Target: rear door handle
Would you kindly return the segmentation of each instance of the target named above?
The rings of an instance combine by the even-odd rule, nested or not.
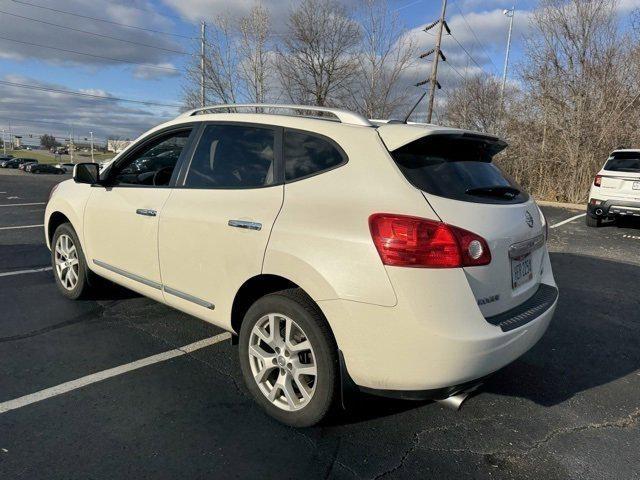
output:
[[[154,217],[157,215],[157,211],[156,210],[148,209],[137,209],[136,212],[136,214],[141,215]]]
[[[260,223],[248,221],[236,220],[229,220],[228,223],[229,226],[233,227],[246,229],[259,231],[262,227],[262,224]]]

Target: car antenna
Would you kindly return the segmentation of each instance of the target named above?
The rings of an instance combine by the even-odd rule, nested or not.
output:
[[[407,124],[409,119],[411,115],[417,107],[418,105],[426,95],[427,91],[425,90],[418,100],[413,106],[404,119],[402,123]]]

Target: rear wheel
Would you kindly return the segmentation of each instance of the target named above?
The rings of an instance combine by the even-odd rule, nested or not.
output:
[[[602,225],[602,219],[598,218],[594,218],[587,214],[586,219],[586,225],[589,227],[601,227]]]
[[[339,393],[339,368],[336,344],[329,327],[318,307],[301,289],[290,289],[263,297],[254,303],[245,316],[240,332],[239,345],[240,364],[246,385],[256,401],[270,415],[285,424],[298,427],[311,426],[321,421],[332,408]]]
[[[70,223],[64,223],[57,227],[54,233],[51,244],[51,249],[52,265],[57,286],[61,293],[65,296],[71,299],[77,299],[85,295],[90,291],[90,287],[88,279],[89,273],[81,246],[76,233]]]

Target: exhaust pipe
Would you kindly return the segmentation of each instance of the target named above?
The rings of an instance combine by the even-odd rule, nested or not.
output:
[[[440,404],[455,411],[460,410],[461,406],[470,395],[482,385],[482,383],[479,383],[474,386],[443,399],[435,400]]]

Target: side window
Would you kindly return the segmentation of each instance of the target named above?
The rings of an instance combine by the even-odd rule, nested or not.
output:
[[[205,129],[197,147],[185,179],[184,186],[196,188],[228,189],[257,188],[274,184],[274,155],[275,133],[273,129],[257,127],[236,125],[209,125]]]
[[[345,159],[342,153],[331,143],[327,140],[314,135],[291,131],[285,131],[284,138],[285,178],[288,181],[292,181],[302,177],[310,176],[335,167],[343,163]]]
[[[179,158],[188,140],[191,130],[174,132],[160,137],[130,157],[125,159],[123,164],[116,165],[110,176],[110,182],[114,185],[133,185],[164,186],[168,185]]]

